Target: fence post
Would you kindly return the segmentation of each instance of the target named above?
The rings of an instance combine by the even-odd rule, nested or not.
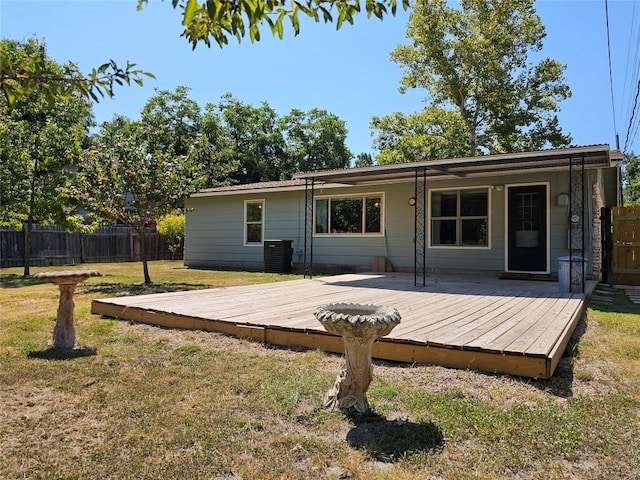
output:
[[[130,261],[133,262],[134,260],[134,245],[133,232],[131,227],[129,227],[130,250]]]

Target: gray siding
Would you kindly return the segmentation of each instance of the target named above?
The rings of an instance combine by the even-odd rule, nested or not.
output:
[[[304,191],[239,193],[188,199],[185,250],[185,264],[191,266],[225,267],[259,269],[263,266],[263,245],[247,246],[243,245],[244,225],[244,201],[264,199],[265,203],[265,239],[285,239],[294,241],[294,263],[301,264],[304,245]],[[427,269],[432,270],[467,270],[500,272],[505,270],[506,241],[505,234],[507,186],[542,183],[549,185],[548,205],[549,219],[549,266],[551,272],[557,272],[557,257],[568,254],[568,207],[556,204],[558,195],[569,191],[569,172],[533,173],[525,177],[509,175],[487,178],[465,178],[453,180],[427,181],[427,189],[453,189],[473,187],[489,187],[490,205],[490,229],[489,248],[429,247],[427,253]],[[374,257],[387,257],[397,271],[412,271],[414,264],[414,208],[408,204],[408,199],[414,195],[414,182],[362,187],[316,188],[315,196],[382,192],[384,196],[384,236],[316,236],[313,240],[314,264],[358,270],[370,270]],[[588,221],[591,217],[591,183],[599,178],[596,171],[588,171],[585,183],[585,214]],[[585,234],[586,252],[591,251],[591,225],[589,221]],[[616,178],[612,172],[606,172],[605,179]],[[606,199],[609,204],[613,203],[609,192]]]
[[[189,198],[186,203],[185,266],[232,267],[259,269],[263,267],[263,245],[244,245],[244,200],[264,200],[264,238],[294,240],[297,251],[304,237],[304,192],[272,193],[268,195],[252,194]]]

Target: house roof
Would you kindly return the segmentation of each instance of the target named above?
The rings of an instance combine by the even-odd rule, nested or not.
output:
[[[355,168],[297,173],[293,178],[298,180],[311,179],[316,181],[356,185],[375,183],[389,183],[415,178],[416,169],[426,168],[427,177],[432,179],[485,177],[506,174],[560,171],[569,169],[571,161],[575,168],[579,168],[584,157],[585,168],[599,168],[613,166],[621,157],[617,151],[611,152],[608,144],[528,152],[510,153],[482,156],[447,159],[428,160],[417,162],[374,166]]]
[[[448,159],[428,160],[417,162],[296,173],[291,180],[254,183],[206,189],[192,195],[192,197],[227,195],[242,193],[256,193],[299,190],[304,190],[307,180],[319,181],[326,186],[379,184],[410,180],[415,178],[417,168],[421,172],[424,167],[428,179],[440,179],[486,177],[507,174],[518,174],[536,172],[548,172],[568,170],[572,162],[574,168],[580,168],[583,157],[586,169],[616,166],[623,156],[619,151],[611,151],[608,144],[596,145],[534,151]]]
[[[306,181],[303,179],[295,179],[291,180],[275,181],[244,184],[204,189],[190,196],[195,197],[218,195],[228,195],[246,192],[250,191],[252,193],[284,191],[296,190],[297,189],[304,190]]]

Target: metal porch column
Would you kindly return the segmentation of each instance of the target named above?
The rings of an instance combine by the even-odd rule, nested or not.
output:
[[[303,260],[304,266],[304,278],[312,278],[313,272],[313,241],[314,221],[313,217],[314,201],[314,196],[315,178],[311,179],[305,178],[305,229],[304,252]]]
[[[576,165],[572,156],[569,160],[569,255],[569,283],[571,292],[581,293],[585,292],[586,273],[585,244],[585,163],[584,153],[582,154],[579,165]],[[574,255],[579,255],[583,261],[574,261]]]
[[[418,285],[419,277],[422,281],[422,286],[426,286],[426,247],[427,243],[426,214],[427,203],[426,192],[426,167],[415,168],[414,195],[415,200],[414,213],[414,286]]]

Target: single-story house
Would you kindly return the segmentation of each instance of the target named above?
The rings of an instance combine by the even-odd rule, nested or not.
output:
[[[206,189],[193,194],[186,202],[186,234],[184,262],[186,266],[218,268],[264,269],[264,241],[277,239],[293,241],[293,262],[299,270],[308,273],[326,268],[347,271],[395,270],[414,273],[419,283],[427,272],[494,272],[498,274],[554,277],[558,272],[558,258],[568,256],[572,263],[578,256],[585,259],[586,277],[598,279],[602,269],[600,208],[620,205],[621,198],[621,155],[606,144],[536,151],[298,173],[291,180]]]

